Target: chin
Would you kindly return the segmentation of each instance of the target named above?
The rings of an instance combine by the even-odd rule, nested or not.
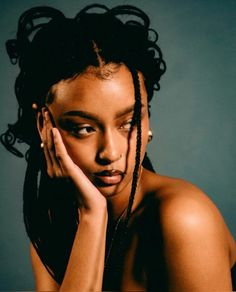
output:
[[[122,181],[121,183],[114,185],[98,186],[98,185],[96,186],[103,196],[107,198],[110,198],[118,195],[125,191],[127,191],[127,187],[128,189],[130,185],[130,181],[129,180],[127,181]]]
[[[115,196],[119,195],[124,192],[130,193],[132,180],[132,175],[127,175],[120,181],[121,182],[108,184],[107,181],[99,180],[93,179],[95,178],[90,179],[90,180],[94,185],[101,193],[105,198],[111,198]]]
[[[103,196],[107,198],[112,197],[119,194],[120,192],[121,191],[119,186],[115,185],[110,185],[112,186],[101,186],[97,187],[99,191],[100,191]]]

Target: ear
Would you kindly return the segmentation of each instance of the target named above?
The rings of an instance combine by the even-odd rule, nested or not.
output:
[[[41,140],[43,140],[43,134],[42,136],[43,126],[43,116],[42,111],[38,111],[36,115],[37,125],[38,132],[40,136]]]

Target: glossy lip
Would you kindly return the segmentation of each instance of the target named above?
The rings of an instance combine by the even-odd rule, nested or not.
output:
[[[105,170],[100,172],[94,173],[95,181],[97,186],[109,186],[119,184],[122,180],[124,176],[125,173],[119,170]]]

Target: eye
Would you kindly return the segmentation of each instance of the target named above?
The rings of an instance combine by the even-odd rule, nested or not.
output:
[[[120,128],[124,130],[128,131],[132,128],[133,124],[133,120],[131,119],[129,119],[129,120],[122,124],[122,126]]]
[[[94,132],[95,131],[94,128],[88,125],[83,125],[85,126],[75,126],[71,129],[71,133],[76,136],[81,137],[87,136]]]

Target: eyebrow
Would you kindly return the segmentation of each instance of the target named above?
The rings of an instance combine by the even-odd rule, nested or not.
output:
[[[96,114],[85,111],[77,110],[74,110],[70,111],[63,113],[63,117],[65,116],[80,117],[97,122],[101,121],[100,120],[100,117],[97,115]],[[133,105],[117,112],[115,116],[115,120],[116,119],[120,118],[128,114],[133,112],[134,110],[134,105]],[[143,103],[142,105],[141,103],[141,110],[144,106]]]

